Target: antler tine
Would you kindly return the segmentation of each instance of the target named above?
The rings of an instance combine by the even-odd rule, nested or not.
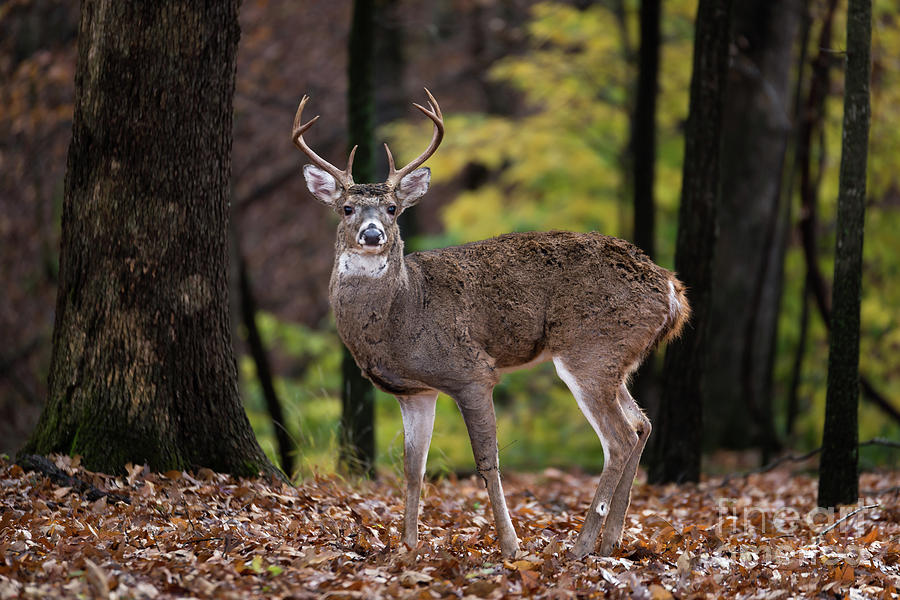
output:
[[[302,114],[306,103],[309,99],[309,95],[304,95],[300,103],[294,118],[292,132],[292,139],[295,146],[306,154],[313,163],[329,173],[345,188],[347,188],[353,185],[352,170],[353,161],[356,150],[356,146],[351,150],[348,161],[347,168],[342,171],[321,157],[307,145],[302,135],[319,119],[319,114],[301,126]]]
[[[442,119],[442,114],[439,106],[436,100],[428,89],[424,88],[425,91],[428,96],[429,100],[428,102],[429,106],[432,110],[438,117]]]
[[[444,133],[444,126],[443,117],[438,103],[429,90],[425,88],[428,99],[429,109],[416,103],[412,105],[432,120],[434,125],[432,140],[426,150],[417,158],[398,171],[395,167],[393,157],[386,143],[385,145],[389,166],[389,174],[386,181],[391,187],[397,187],[402,178],[425,162],[436,151],[442,140]]]
[[[384,147],[386,152],[389,165],[390,172],[395,172],[395,166],[393,157],[387,143],[384,143]]]
[[[355,155],[358,145],[354,145],[349,154],[347,166],[344,172],[348,175],[349,179],[349,185],[353,185],[352,174],[352,168]]]

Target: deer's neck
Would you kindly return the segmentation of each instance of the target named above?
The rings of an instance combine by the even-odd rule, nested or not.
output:
[[[403,257],[403,242],[398,240],[387,252],[380,254],[361,253],[338,245],[330,283],[330,301],[335,314],[338,331],[350,349],[360,340],[382,335],[388,324],[388,315],[395,300],[408,286],[409,275]]]

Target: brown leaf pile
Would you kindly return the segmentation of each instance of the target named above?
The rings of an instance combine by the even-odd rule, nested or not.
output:
[[[652,599],[681,598],[775,598],[804,597],[896,598],[900,577],[900,473],[866,474],[861,483],[867,495],[859,506],[844,509],[844,514],[815,511],[815,482],[783,471],[728,481],[710,480],[699,485],[665,486],[636,485],[622,546],[614,556],[572,560],[568,555],[597,480],[550,470],[538,475],[506,476],[507,498],[523,549],[514,561],[500,559],[486,494],[479,481],[450,479],[426,486],[419,547],[411,551],[399,546],[399,525],[402,512],[402,482],[350,483],[334,477],[309,479],[296,488],[260,480],[237,480],[213,472],[152,474],[142,466],[129,467],[127,478],[89,473],[68,457],[56,457],[56,465],[98,487],[130,497],[130,504],[85,500],[75,492],[0,459],[0,598],[97,597],[101,598],[248,597],[283,598],[499,598],[513,596],[550,598],[628,597]]]

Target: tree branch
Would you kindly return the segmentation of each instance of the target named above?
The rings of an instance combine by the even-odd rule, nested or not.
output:
[[[730,474],[724,477],[718,487],[724,487],[729,484],[732,480],[745,478],[753,475],[766,473],[787,462],[801,462],[810,458],[822,452],[822,446],[818,447],[800,455],[791,454],[782,456],[772,461],[761,467],[737,474]],[[871,446],[876,446],[900,449],[900,442],[883,438],[874,438],[857,444],[859,448]]]

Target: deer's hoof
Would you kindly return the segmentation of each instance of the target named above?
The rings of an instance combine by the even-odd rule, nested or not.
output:
[[[618,540],[614,541],[608,541],[602,538],[599,550],[599,554],[602,556],[611,556],[619,545]]]
[[[515,559],[519,551],[518,541],[515,540],[510,543],[501,543],[501,554],[504,559]]]
[[[594,544],[580,537],[579,537],[570,552],[573,558],[578,559],[582,559],[592,552]]]

